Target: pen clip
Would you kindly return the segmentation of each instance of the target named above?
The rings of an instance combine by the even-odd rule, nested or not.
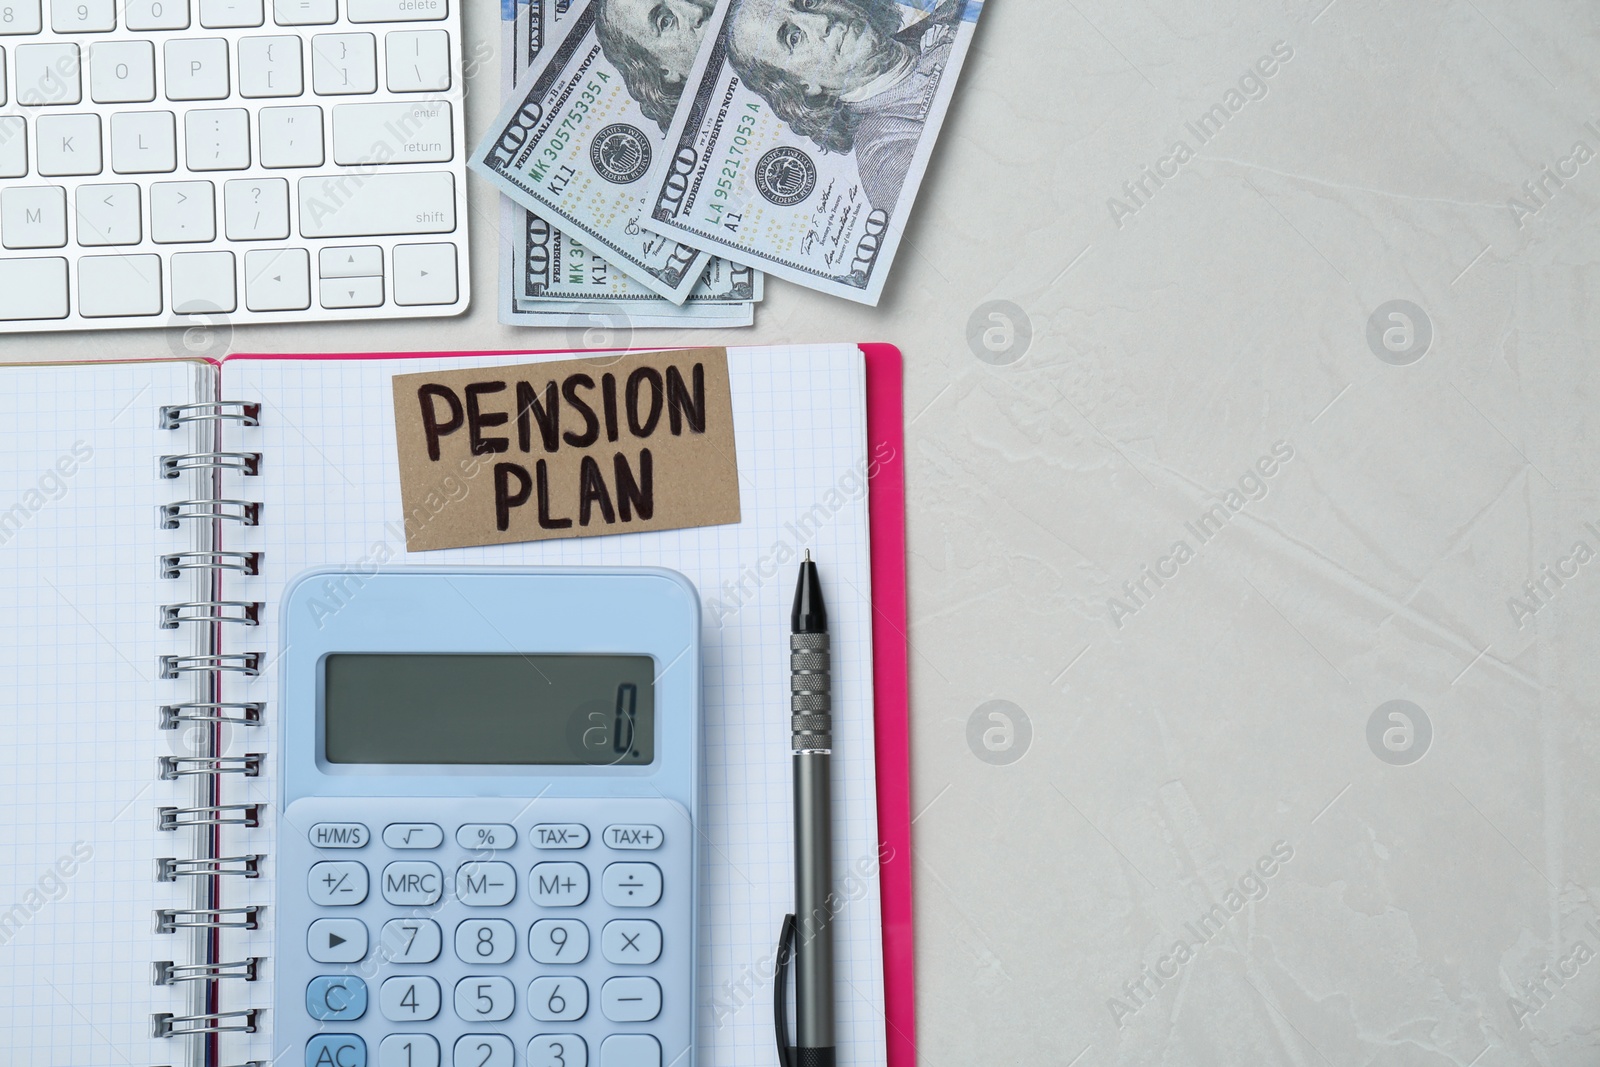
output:
[[[794,914],[787,914],[784,918],[778,943],[773,995],[776,1048],[780,1067],[794,1067],[794,1050],[789,1041],[788,1011],[788,973],[797,932],[797,923]]]

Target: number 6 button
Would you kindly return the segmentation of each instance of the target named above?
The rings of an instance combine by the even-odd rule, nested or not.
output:
[[[587,1010],[588,989],[581,979],[569,976],[536,978],[530,983],[528,991],[528,1006],[530,1014],[536,1019],[543,1021],[570,1021],[582,1018]]]

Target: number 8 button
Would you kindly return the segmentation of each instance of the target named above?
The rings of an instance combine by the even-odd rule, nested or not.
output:
[[[457,926],[455,945],[457,957],[466,963],[504,963],[511,959],[515,952],[515,932],[511,923],[502,919],[466,920]]]

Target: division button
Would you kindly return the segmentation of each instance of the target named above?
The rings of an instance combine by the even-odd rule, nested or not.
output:
[[[603,896],[607,903],[614,907],[649,907],[658,902],[662,892],[662,877],[660,869],[651,863],[614,863],[607,866],[603,875]]]
[[[360,961],[365,957],[368,947],[368,930],[361,920],[350,918],[322,918],[314,921],[309,927],[307,938],[308,955],[317,962],[334,963],[351,963]]]

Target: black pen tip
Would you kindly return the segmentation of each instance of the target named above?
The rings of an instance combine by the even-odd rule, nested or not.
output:
[[[805,558],[801,564],[791,616],[791,632],[798,634],[810,634],[827,633],[828,621],[818,571],[807,550]]]

